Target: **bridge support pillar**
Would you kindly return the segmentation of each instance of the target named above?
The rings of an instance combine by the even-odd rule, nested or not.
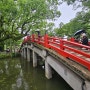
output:
[[[26,58],[26,49],[24,47],[24,51],[23,53],[24,55],[23,54],[25,60]]]
[[[89,81],[85,81],[85,88],[82,90],[90,90],[90,82]]]
[[[24,53],[23,55],[24,51],[23,49],[21,52],[21,57],[23,57]]]
[[[30,62],[30,51],[28,47],[27,50],[27,61]]]
[[[37,67],[37,56],[35,52],[33,50],[33,67]]]
[[[47,61],[46,59],[45,62],[45,74],[46,78],[51,79],[52,77],[52,70],[50,66]]]
[[[47,54],[46,50],[42,50],[42,54],[45,58],[47,55]]]

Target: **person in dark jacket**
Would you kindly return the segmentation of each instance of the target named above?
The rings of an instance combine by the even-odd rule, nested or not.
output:
[[[81,39],[81,43],[84,45],[88,45],[88,38],[85,33],[82,33]]]

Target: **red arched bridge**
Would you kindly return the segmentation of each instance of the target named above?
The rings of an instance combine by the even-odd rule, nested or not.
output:
[[[25,37],[23,43],[23,44],[28,42],[32,42],[33,44],[33,42],[41,45],[49,49],[52,49],[53,50],[64,57],[74,61],[75,62],[76,62],[88,69],[90,72],[90,46],[83,45],[79,43],[78,43],[73,39],[75,38],[70,38],[69,40],[65,40],[61,38],[57,37],[51,37],[47,35],[49,34],[47,34],[43,36],[36,36],[34,33],[33,35]]]
[[[44,62],[45,68],[45,75],[48,79],[52,78],[52,70],[55,70],[69,85],[75,90],[90,90],[90,46],[86,46],[79,43],[74,40],[74,38],[71,38],[67,40],[65,40],[59,37],[51,37],[46,34],[43,36],[38,36],[34,34],[30,35],[32,36],[27,36],[25,37],[21,46],[21,56],[30,61],[31,56],[32,56],[33,66],[34,67],[38,66],[37,65],[38,57],[39,56],[41,57],[43,62]]]

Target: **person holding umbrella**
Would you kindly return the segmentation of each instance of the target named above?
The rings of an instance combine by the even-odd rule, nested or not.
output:
[[[81,34],[87,32],[83,29],[79,30],[74,33],[74,36],[81,35]]]
[[[89,45],[88,42],[88,37],[87,37],[85,29],[82,29],[77,31],[74,33],[74,37],[75,36],[78,38],[76,40],[80,41],[78,40],[81,35],[81,39],[80,42],[84,45]]]
[[[79,29],[81,30],[76,31],[73,36],[75,37],[75,41],[78,42],[80,41],[80,36],[82,36],[82,33],[85,33],[85,30],[83,29]]]
[[[87,33],[81,33],[81,43],[84,45],[88,45],[88,38],[86,34]]]

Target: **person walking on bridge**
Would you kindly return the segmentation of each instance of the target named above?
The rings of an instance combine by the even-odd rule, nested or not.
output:
[[[88,38],[86,34],[84,33],[82,33],[81,36],[81,43],[84,45],[88,45]]]

